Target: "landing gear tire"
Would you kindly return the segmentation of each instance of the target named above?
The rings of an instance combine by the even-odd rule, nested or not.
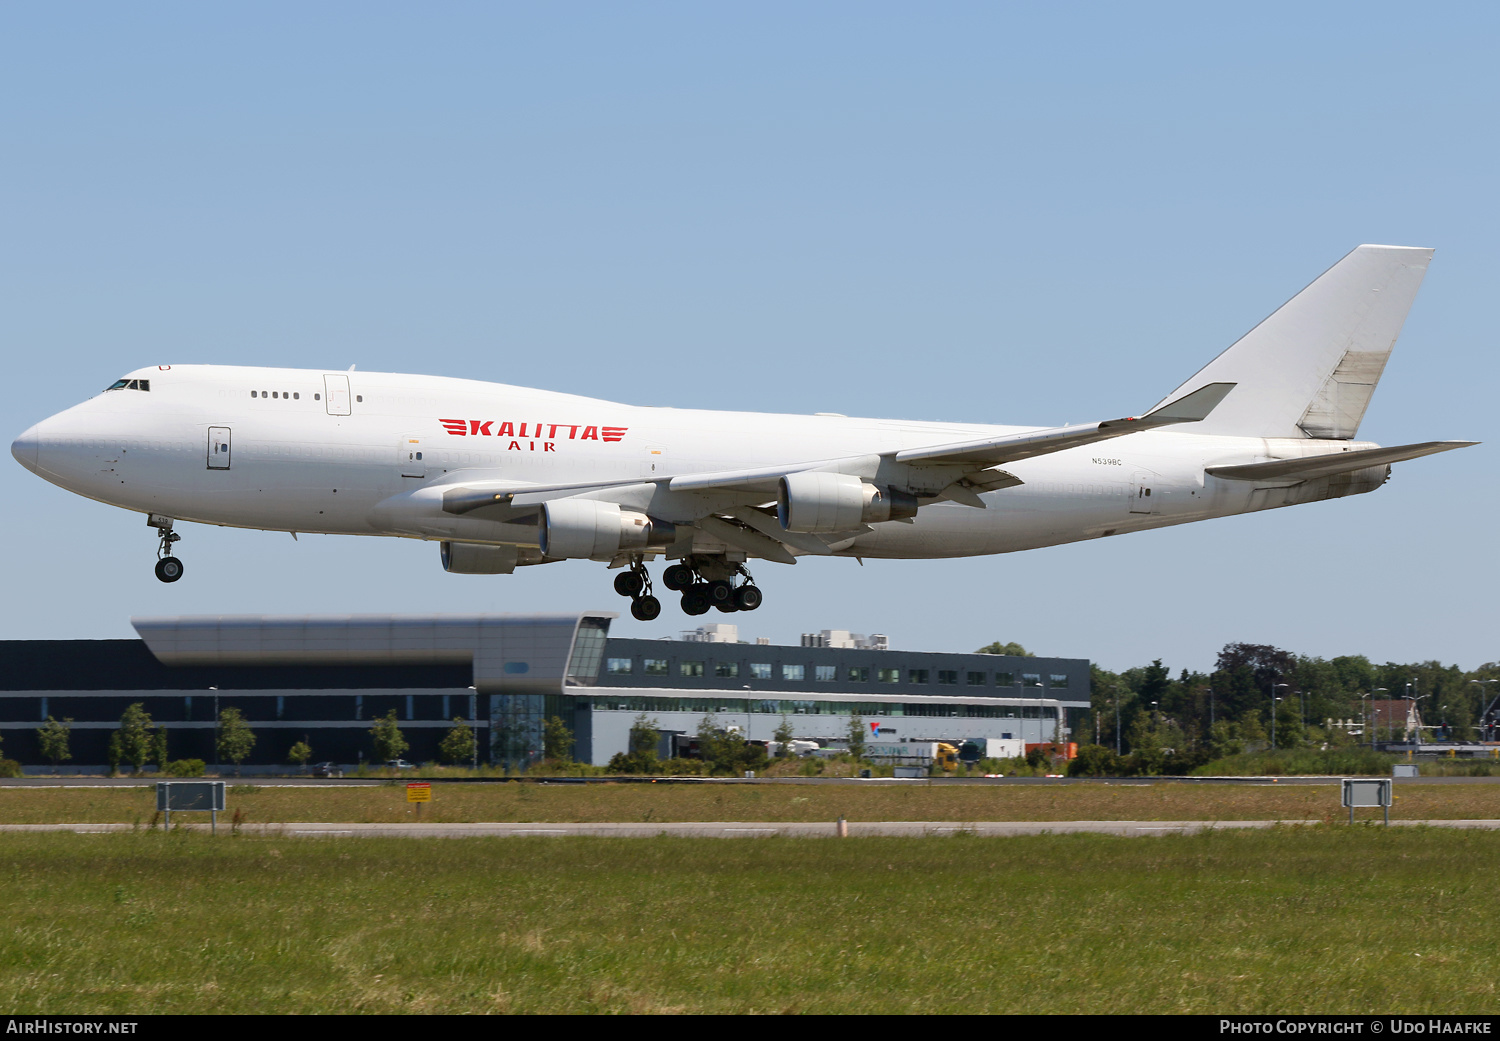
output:
[[[736,589],[734,593],[734,604],[737,609],[743,611],[752,611],[758,608],[763,603],[763,595],[757,586],[747,584]]]
[[[622,572],[614,578],[614,589],[621,596],[634,598],[639,596],[645,588],[645,581],[639,572],[631,570]]]
[[[730,582],[723,580],[717,580],[707,584],[707,595],[711,604],[716,607],[721,605],[733,603],[734,593],[734,588]]]
[[[696,577],[692,568],[682,564],[675,564],[665,569],[662,575],[662,581],[668,590],[679,591],[687,590],[693,585]]]
[[[739,610],[732,597],[730,600],[722,603],[717,603],[713,606],[722,613],[733,613]]]
[[[707,587],[701,584],[696,584],[683,591],[681,599],[681,608],[685,614],[692,616],[701,615],[707,612],[711,605]]]
[[[155,566],[155,574],[158,579],[165,583],[175,582],[181,578],[183,573],[183,564],[179,558],[168,556],[158,560]]]
[[[634,600],[630,609],[633,617],[640,621],[647,622],[655,619],[661,614],[661,603],[655,596],[647,595]]]

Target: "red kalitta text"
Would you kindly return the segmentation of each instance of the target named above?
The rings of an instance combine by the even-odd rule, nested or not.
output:
[[[629,428],[583,424],[526,422],[468,419],[439,419],[445,429],[451,436],[481,436],[507,438],[617,442],[622,441]]]

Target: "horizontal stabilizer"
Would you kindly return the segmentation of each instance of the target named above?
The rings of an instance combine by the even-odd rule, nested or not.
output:
[[[1476,444],[1468,441],[1440,441],[1408,445],[1338,452],[1325,455],[1238,465],[1208,467],[1206,473],[1217,478],[1241,481],[1276,481],[1313,479],[1359,470],[1371,466],[1394,463]]]

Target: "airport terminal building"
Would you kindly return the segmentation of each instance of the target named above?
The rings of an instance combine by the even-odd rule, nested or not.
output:
[[[857,713],[870,745],[896,753],[904,743],[999,738],[1033,742],[1065,740],[1089,704],[1088,660],[895,650],[833,630],[803,638],[802,647],[739,642],[733,625],[707,626],[676,641],[609,637],[612,612],[584,612],[561,615],[200,616],[132,619],[138,640],[0,641],[0,754],[32,768],[46,764],[36,733],[49,717],[72,720],[71,770],[103,768],[110,736],[128,706],[139,701],[168,738],[168,756],[215,762],[214,729],[221,708],[238,708],[257,736],[248,768],[283,765],[294,742],[310,744],[314,759],[352,765],[372,759],[371,721],[395,712],[412,761],[436,760],[439,742],[458,717],[475,727],[479,759],[521,770],[542,758],[544,720],[559,717],[574,733],[573,759],[601,765],[628,748],[630,725],[644,714],[666,734],[694,734],[707,713],[753,740],[766,740],[787,719],[796,738],[841,747]]]

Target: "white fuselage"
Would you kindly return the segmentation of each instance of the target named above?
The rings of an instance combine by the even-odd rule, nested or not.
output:
[[[149,381],[150,391],[124,388],[101,394],[37,424],[17,440],[12,451],[23,464],[62,488],[127,509],[187,521],[260,529],[537,545],[534,512],[508,518],[443,512],[442,488],[478,480],[540,485],[629,481],[885,452],[1027,430],[1031,428],[645,407],[477,381],[417,375],[192,365],[141,369],[129,377]],[[1205,468],[1334,451],[1327,441],[1194,435],[1185,429],[1150,431],[1006,465],[1024,484],[983,494],[984,509],[945,500],[923,507],[913,522],[882,522],[836,550],[843,555],[909,558],[1003,553],[1371,490],[1379,480],[1262,484],[1205,477]],[[1369,445],[1341,440],[1338,450]]]

